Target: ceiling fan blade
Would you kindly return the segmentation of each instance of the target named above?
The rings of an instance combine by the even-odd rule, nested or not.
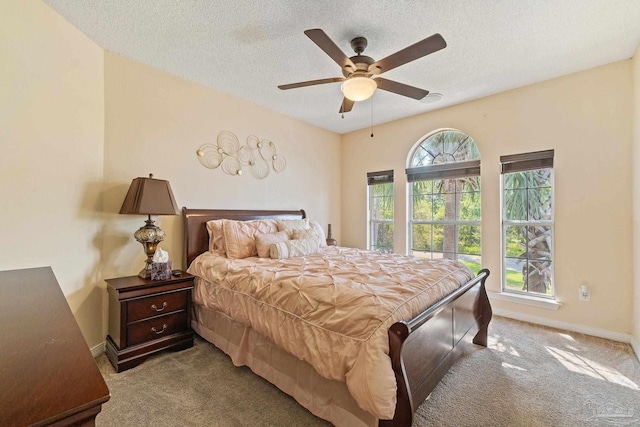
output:
[[[355,65],[327,35],[322,29],[311,29],[304,32],[310,39],[328,55],[342,68],[349,66],[355,71]]]
[[[418,100],[423,98],[428,95],[429,91],[408,85],[394,81],[382,78],[377,78],[373,80],[377,83],[377,88],[384,90],[408,97]]]
[[[382,73],[427,55],[433,53],[446,47],[447,45],[441,34],[435,34],[427,38],[403,49],[372,64],[369,66],[369,70],[379,69],[378,73]]]
[[[279,85],[278,88],[282,90],[286,90],[308,86],[323,84],[343,81],[346,78],[336,77],[335,78],[331,78],[314,80],[295,83],[283,85]]]
[[[352,109],[355,102],[345,97],[341,105],[339,112],[340,113],[350,112]]]

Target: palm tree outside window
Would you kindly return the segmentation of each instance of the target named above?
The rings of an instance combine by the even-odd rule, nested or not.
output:
[[[433,259],[445,258],[458,260],[465,264],[476,274],[481,268],[481,208],[480,185],[480,152],[472,138],[459,130],[445,129],[433,132],[418,142],[409,157],[407,172],[409,207],[409,252],[415,256]]]
[[[502,178],[502,229],[503,273],[502,286],[503,292],[518,293],[541,297],[554,298],[553,247],[554,222],[553,205],[553,163],[554,149],[537,152],[504,156],[500,157]]]

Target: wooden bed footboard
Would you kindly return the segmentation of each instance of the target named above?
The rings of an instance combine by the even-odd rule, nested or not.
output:
[[[379,427],[411,427],[413,414],[418,407],[428,396],[462,353],[465,346],[472,341],[477,345],[487,346],[488,325],[493,315],[485,288],[485,282],[490,270],[482,269],[475,278],[459,289],[408,322],[397,322],[390,327],[389,332],[390,356],[397,383],[397,404],[394,420],[379,420]]]

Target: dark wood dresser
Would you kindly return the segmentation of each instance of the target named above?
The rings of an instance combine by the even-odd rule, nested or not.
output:
[[[103,403],[109,400],[109,391],[50,267],[0,272],[0,426],[95,426],[95,416],[101,411]]]
[[[106,343],[106,354],[117,372],[129,369],[141,363],[150,355],[163,350],[182,350],[193,346],[193,332],[191,328],[191,294],[194,284],[194,276],[182,271],[179,276],[172,276],[165,280],[144,279],[137,276],[129,276],[106,280],[109,297],[109,325]]]

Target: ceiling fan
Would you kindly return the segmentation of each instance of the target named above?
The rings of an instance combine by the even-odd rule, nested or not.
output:
[[[338,82],[343,82],[341,87],[344,97],[339,113],[350,112],[355,102],[365,100],[372,96],[377,88],[419,100],[425,97],[429,91],[380,77],[374,78],[373,77],[442,49],[446,47],[446,42],[440,34],[435,34],[378,61],[362,54],[367,46],[367,40],[363,37],[357,37],[351,40],[351,46],[357,55],[348,58],[322,29],[311,29],[304,32],[307,36],[337,63],[341,67],[344,77],[338,77],[315,80],[277,86],[280,90],[285,90],[315,85]]]

